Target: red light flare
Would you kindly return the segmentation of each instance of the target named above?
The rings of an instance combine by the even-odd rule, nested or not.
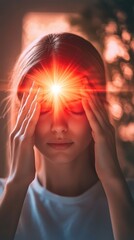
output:
[[[41,88],[41,92],[40,97],[41,104],[44,104],[44,108],[45,108],[45,104],[50,110],[50,107],[53,111],[54,115],[55,118],[59,112],[65,107],[67,107],[69,103],[76,101],[79,101],[84,97],[90,98],[90,92],[93,91],[103,91],[102,88],[98,89],[93,87],[92,80],[89,82],[82,72],[79,68],[71,64],[66,65],[62,63],[58,63],[55,61],[53,61],[52,65],[47,66],[47,67],[42,64],[40,68],[36,68],[31,72],[33,73],[27,74],[26,80],[27,79],[28,81],[28,79],[36,82],[39,87]],[[54,90],[56,85],[56,88],[60,89],[58,92]],[[37,88],[34,90],[37,91]],[[24,89],[21,90],[24,91]]]

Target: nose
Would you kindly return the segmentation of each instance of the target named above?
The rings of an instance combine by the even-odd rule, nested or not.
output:
[[[58,112],[55,116],[54,114],[52,121],[51,128],[52,133],[56,133],[58,134],[62,133],[66,133],[68,128],[67,121],[67,116],[64,115],[66,114],[62,112]]]

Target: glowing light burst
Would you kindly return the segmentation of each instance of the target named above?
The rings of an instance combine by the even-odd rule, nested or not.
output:
[[[54,96],[58,96],[62,90],[61,86],[58,84],[53,84],[51,87],[52,94],[54,94]]]
[[[84,92],[85,92],[85,88],[83,84],[82,83],[82,75],[78,70],[78,69],[70,64],[66,66],[62,64],[53,63],[51,67],[46,67],[43,65],[39,68],[37,70],[37,68],[33,70],[32,74],[27,75],[27,77],[33,81],[35,81],[40,88],[41,88],[41,94],[40,99],[41,97],[41,102],[43,103],[47,102],[53,108],[55,115],[63,106],[67,106],[68,102],[71,102],[76,100],[81,99],[83,91]]]

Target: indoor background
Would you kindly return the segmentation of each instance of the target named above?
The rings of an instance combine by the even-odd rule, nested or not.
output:
[[[91,41],[96,47],[102,55],[105,62],[107,77],[107,87],[109,106],[109,112],[110,118],[116,129],[118,158],[125,177],[134,177],[134,66],[134,30],[133,26],[134,20],[134,4],[133,0],[59,0],[4,0],[0,0],[0,177],[6,176],[7,170],[7,163],[8,161],[6,151],[8,138],[7,133],[7,126],[9,119],[6,110],[6,105],[7,101],[5,100],[8,96],[8,84],[13,65],[22,50],[33,40],[37,37],[43,34],[47,34],[53,32],[61,32],[66,31],[76,33]]]

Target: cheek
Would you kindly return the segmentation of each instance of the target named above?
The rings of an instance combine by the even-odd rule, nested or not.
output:
[[[77,139],[81,144],[83,143],[90,142],[91,136],[91,128],[87,119],[86,116],[85,116],[78,118],[79,117],[75,118],[77,117],[72,118],[74,117],[69,118],[67,122],[68,130],[66,134],[71,137]],[[51,132],[51,126],[52,122],[51,121],[51,117],[49,116],[41,119],[40,118],[36,126],[35,133],[35,137],[37,141],[39,141],[43,138],[46,137],[46,138],[50,136]]]
[[[47,135],[48,135],[48,134],[50,131],[50,119],[46,118],[47,119],[41,119],[43,120],[39,119],[39,121],[37,123],[35,130],[35,136],[37,140],[38,140],[43,137]]]
[[[88,144],[91,142],[92,136],[92,130],[89,124],[87,117],[84,114],[83,116],[72,119],[70,119],[69,126],[70,126],[69,129],[71,134],[74,138],[79,145],[80,143],[80,146],[90,145]]]
[[[91,128],[87,119],[85,118],[82,122],[81,120],[81,124],[79,126],[79,133],[80,135],[79,136],[81,140],[81,143],[84,144],[88,145],[90,142],[92,138],[92,132]]]

